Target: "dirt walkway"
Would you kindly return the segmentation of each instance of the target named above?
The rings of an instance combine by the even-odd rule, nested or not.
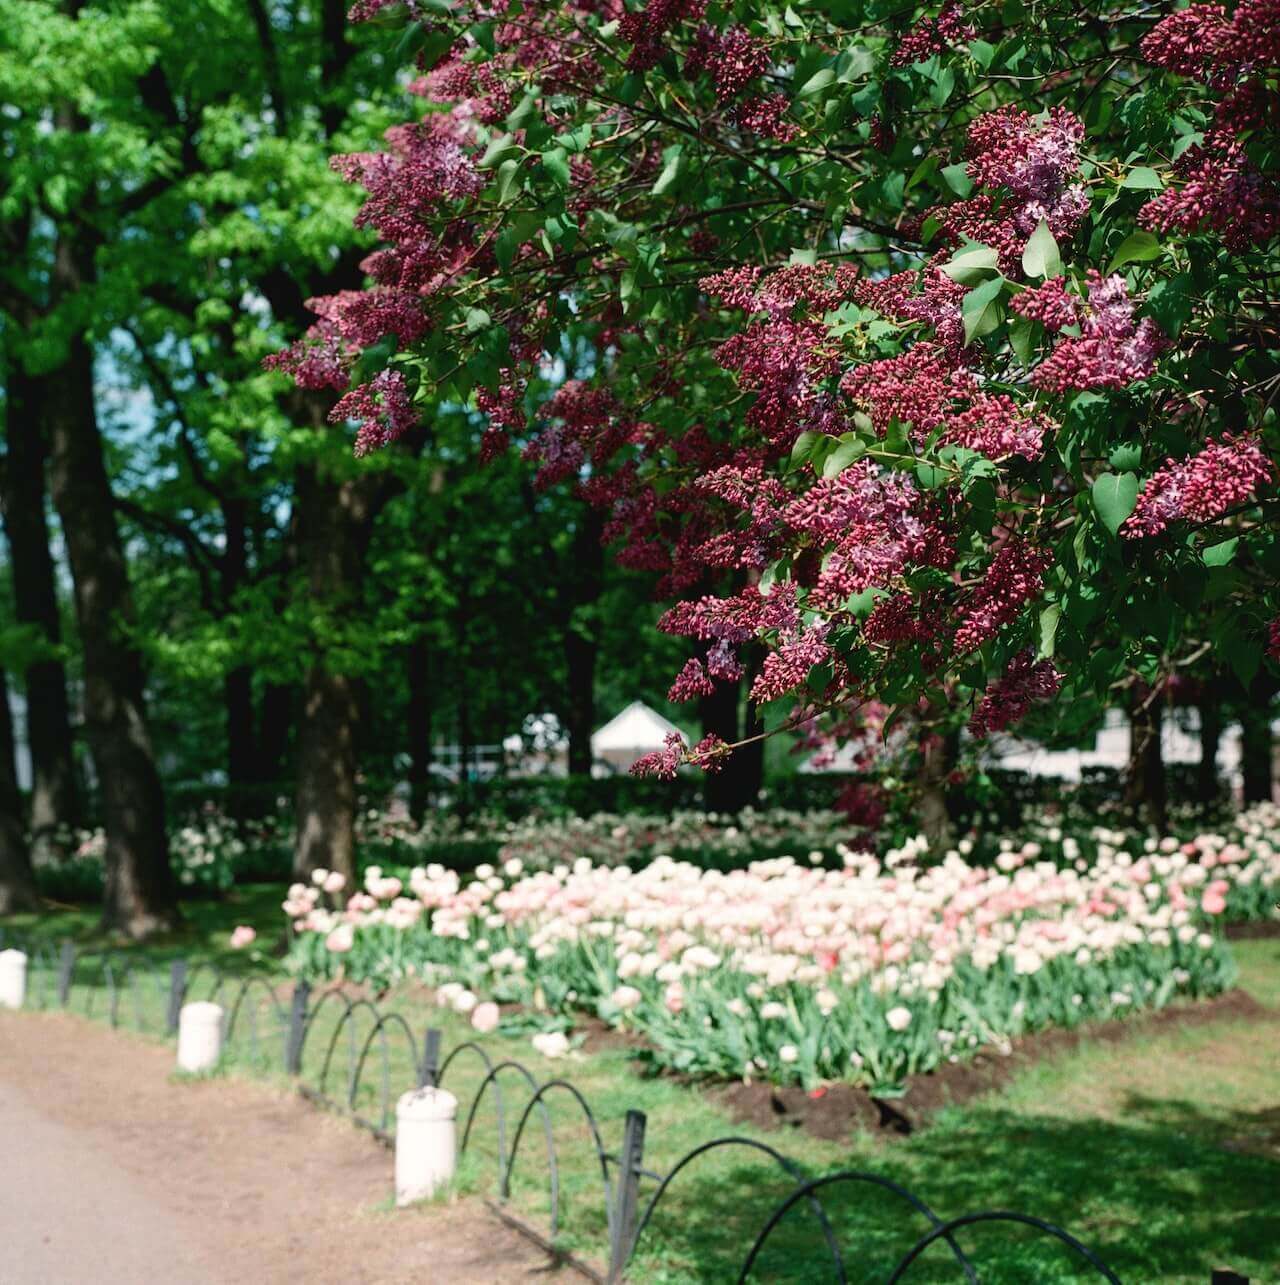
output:
[[[173,1052],[64,1014],[0,1014],[0,1281],[10,1285],[213,1285],[223,1282],[396,1283],[443,1285],[581,1281],[575,1274],[551,1270],[537,1249],[498,1222],[476,1201],[397,1212],[391,1208],[391,1154],[348,1123],[281,1091],[231,1077],[184,1083],[169,1082]]]

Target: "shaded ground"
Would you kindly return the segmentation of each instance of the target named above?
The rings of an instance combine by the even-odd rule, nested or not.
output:
[[[62,1014],[0,1016],[0,1208],[3,1212],[3,1279],[16,1285],[127,1285],[314,1281],[471,1283],[581,1280],[551,1267],[533,1246],[497,1221],[475,1200],[398,1212],[391,1208],[391,1154],[343,1120],[314,1109],[295,1096],[232,1077],[172,1081],[173,1052]]]

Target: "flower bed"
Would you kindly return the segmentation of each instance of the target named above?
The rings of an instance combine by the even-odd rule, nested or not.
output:
[[[371,868],[363,889],[345,900],[334,878],[293,888],[285,905],[295,930],[290,966],[311,977],[344,976],[386,986],[411,977],[440,988],[442,1001],[468,1012],[483,1002],[517,1003],[563,1032],[579,1010],[643,1035],[659,1065],[688,1073],[805,1084],[851,1079],[885,1093],[909,1076],[1037,1028],[1064,1026],[1223,991],[1234,977],[1230,956],[1209,928],[1216,917],[1251,918],[1270,913],[1280,881],[1280,859],[1272,843],[1280,812],[1262,807],[1242,815],[1228,833],[1158,840],[1107,829],[1072,837],[1045,826],[1041,837],[995,843],[991,866],[975,865],[957,850],[930,867],[918,842],[879,858],[842,847],[838,869],[780,857],[726,872],[659,857],[642,869],[598,864],[584,857],[532,872],[516,857],[467,879],[438,865],[415,868],[404,880]]]

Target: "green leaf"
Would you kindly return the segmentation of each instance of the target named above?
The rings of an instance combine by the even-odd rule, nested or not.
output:
[[[797,437],[791,452],[790,461],[792,469],[801,466],[809,459],[815,445],[822,435],[812,431],[804,431]]]
[[[1023,252],[1021,262],[1023,270],[1028,276],[1048,279],[1060,275],[1062,271],[1062,263],[1059,249],[1046,220],[1042,218],[1031,235]]]
[[[506,160],[498,167],[495,197],[499,205],[503,205],[509,202],[515,195],[518,185],[518,174],[520,163],[518,158],[513,157]]]
[[[1094,481],[1091,491],[1094,508],[1103,524],[1114,537],[1120,527],[1133,511],[1136,504],[1139,486],[1137,476],[1129,471],[1118,474],[1103,474]]]
[[[651,189],[652,194],[658,196],[664,195],[675,185],[683,170],[683,145],[676,144],[664,150],[665,165]]]
[[[1004,277],[999,275],[969,291],[962,302],[962,313],[966,346],[976,338],[987,334],[994,330],[1000,321],[1000,311],[999,298],[1006,283]]]
[[[1010,345],[1022,366],[1027,369],[1031,364],[1034,354],[1036,324],[1023,317],[1013,317],[1009,326]]]
[[[1060,604],[1050,603],[1041,610],[1039,617],[1039,640],[1037,659],[1049,659],[1055,654],[1056,636],[1062,612]]]
[[[535,114],[539,96],[537,90],[531,90],[524,95],[521,100],[506,119],[506,127],[512,132],[526,127]]]
[[[565,188],[569,186],[571,174],[565,149],[561,147],[553,147],[541,153],[543,167],[560,187]]]
[[[468,333],[473,333],[487,328],[491,323],[490,314],[484,309],[477,307],[472,307],[467,310],[465,317],[466,329]]]
[[[998,273],[999,255],[995,249],[976,243],[968,243],[953,255],[949,262],[942,267],[941,272],[960,284],[973,285],[984,280],[993,273]]]
[[[1140,445],[1133,443],[1124,443],[1114,448],[1110,453],[1108,459],[1112,467],[1120,471],[1127,471],[1136,469],[1141,462],[1142,456],[1142,450]]]
[[[519,152],[519,147],[513,140],[510,134],[503,134],[494,138],[489,144],[479,163],[480,168],[492,168],[500,165],[502,161]]]
[[[989,68],[995,57],[996,49],[988,42],[979,39],[970,41],[968,45],[969,52],[978,66],[984,70]]]
[[[1162,249],[1158,240],[1152,233],[1144,230],[1138,230],[1129,235],[1120,245],[1113,256],[1107,271],[1108,275],[1114,272],[1120,267],[1133,262],[1146,262],[1160,257]]]
[[[810,76],[799,89],[797,93],[797,98],[806,98],[818,93],[836,81],[836,72],[834,67],[823,67]]]
[[[1148,292],[1146,308],[1168,335],[1176,338],[1185,323],[1191,316],[1194,305],[1194,286],[1191,278],[1186,272],[1158,282]]]
[[[817,266],[817,250],[812,248],[794,248],[791,253],[788,263],[809,266]]]
[[[926,489],[935,489],[945,485],[949,479],[948,471],[932,464],[922,462],[916,465],[915,474],[921,485]]]
[[[868,449],[866,444],[858,440],[840,442],[823,461],[822,474],[824,478],[835,476],[864,455]]]
[[[962,162],[942,168],[939,172],[947,186],[959,197],[966,198],[974,191],[974,184],[968,173],[967,165]]]
[[[1126,174],[1121,184],[1123,188],[1143,190],[1159,190],[1164,186],[1157,171],[1150,167],[1140,166],[1132,169]]]
[[[1202,552],[1202,558],[1206,566],[1213,567],[1220,567],[1229,564],[1234,558],[1240,538],[1236,537],[1204,548]]]

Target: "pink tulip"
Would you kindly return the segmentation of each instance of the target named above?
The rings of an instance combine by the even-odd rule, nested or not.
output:
[[[233,949],[241,949],[250,945],[255,941],[257,934],[253,926],[241,925],[235,928],[230,937],[230,944]]]
[[[1207,890],[1201,900],[1201,908],[1206,914],[1213,915],[1221,914],[1226,908],[1226,901],[1222,893],[1217,891]]]
[[[471,1017],[471,1024],[478,1032],[486,1034],[493,1032],[498,1026],[500,1021],[500,1011],[497,1004],[490,1001],[479,1003],[473,1010]]]

